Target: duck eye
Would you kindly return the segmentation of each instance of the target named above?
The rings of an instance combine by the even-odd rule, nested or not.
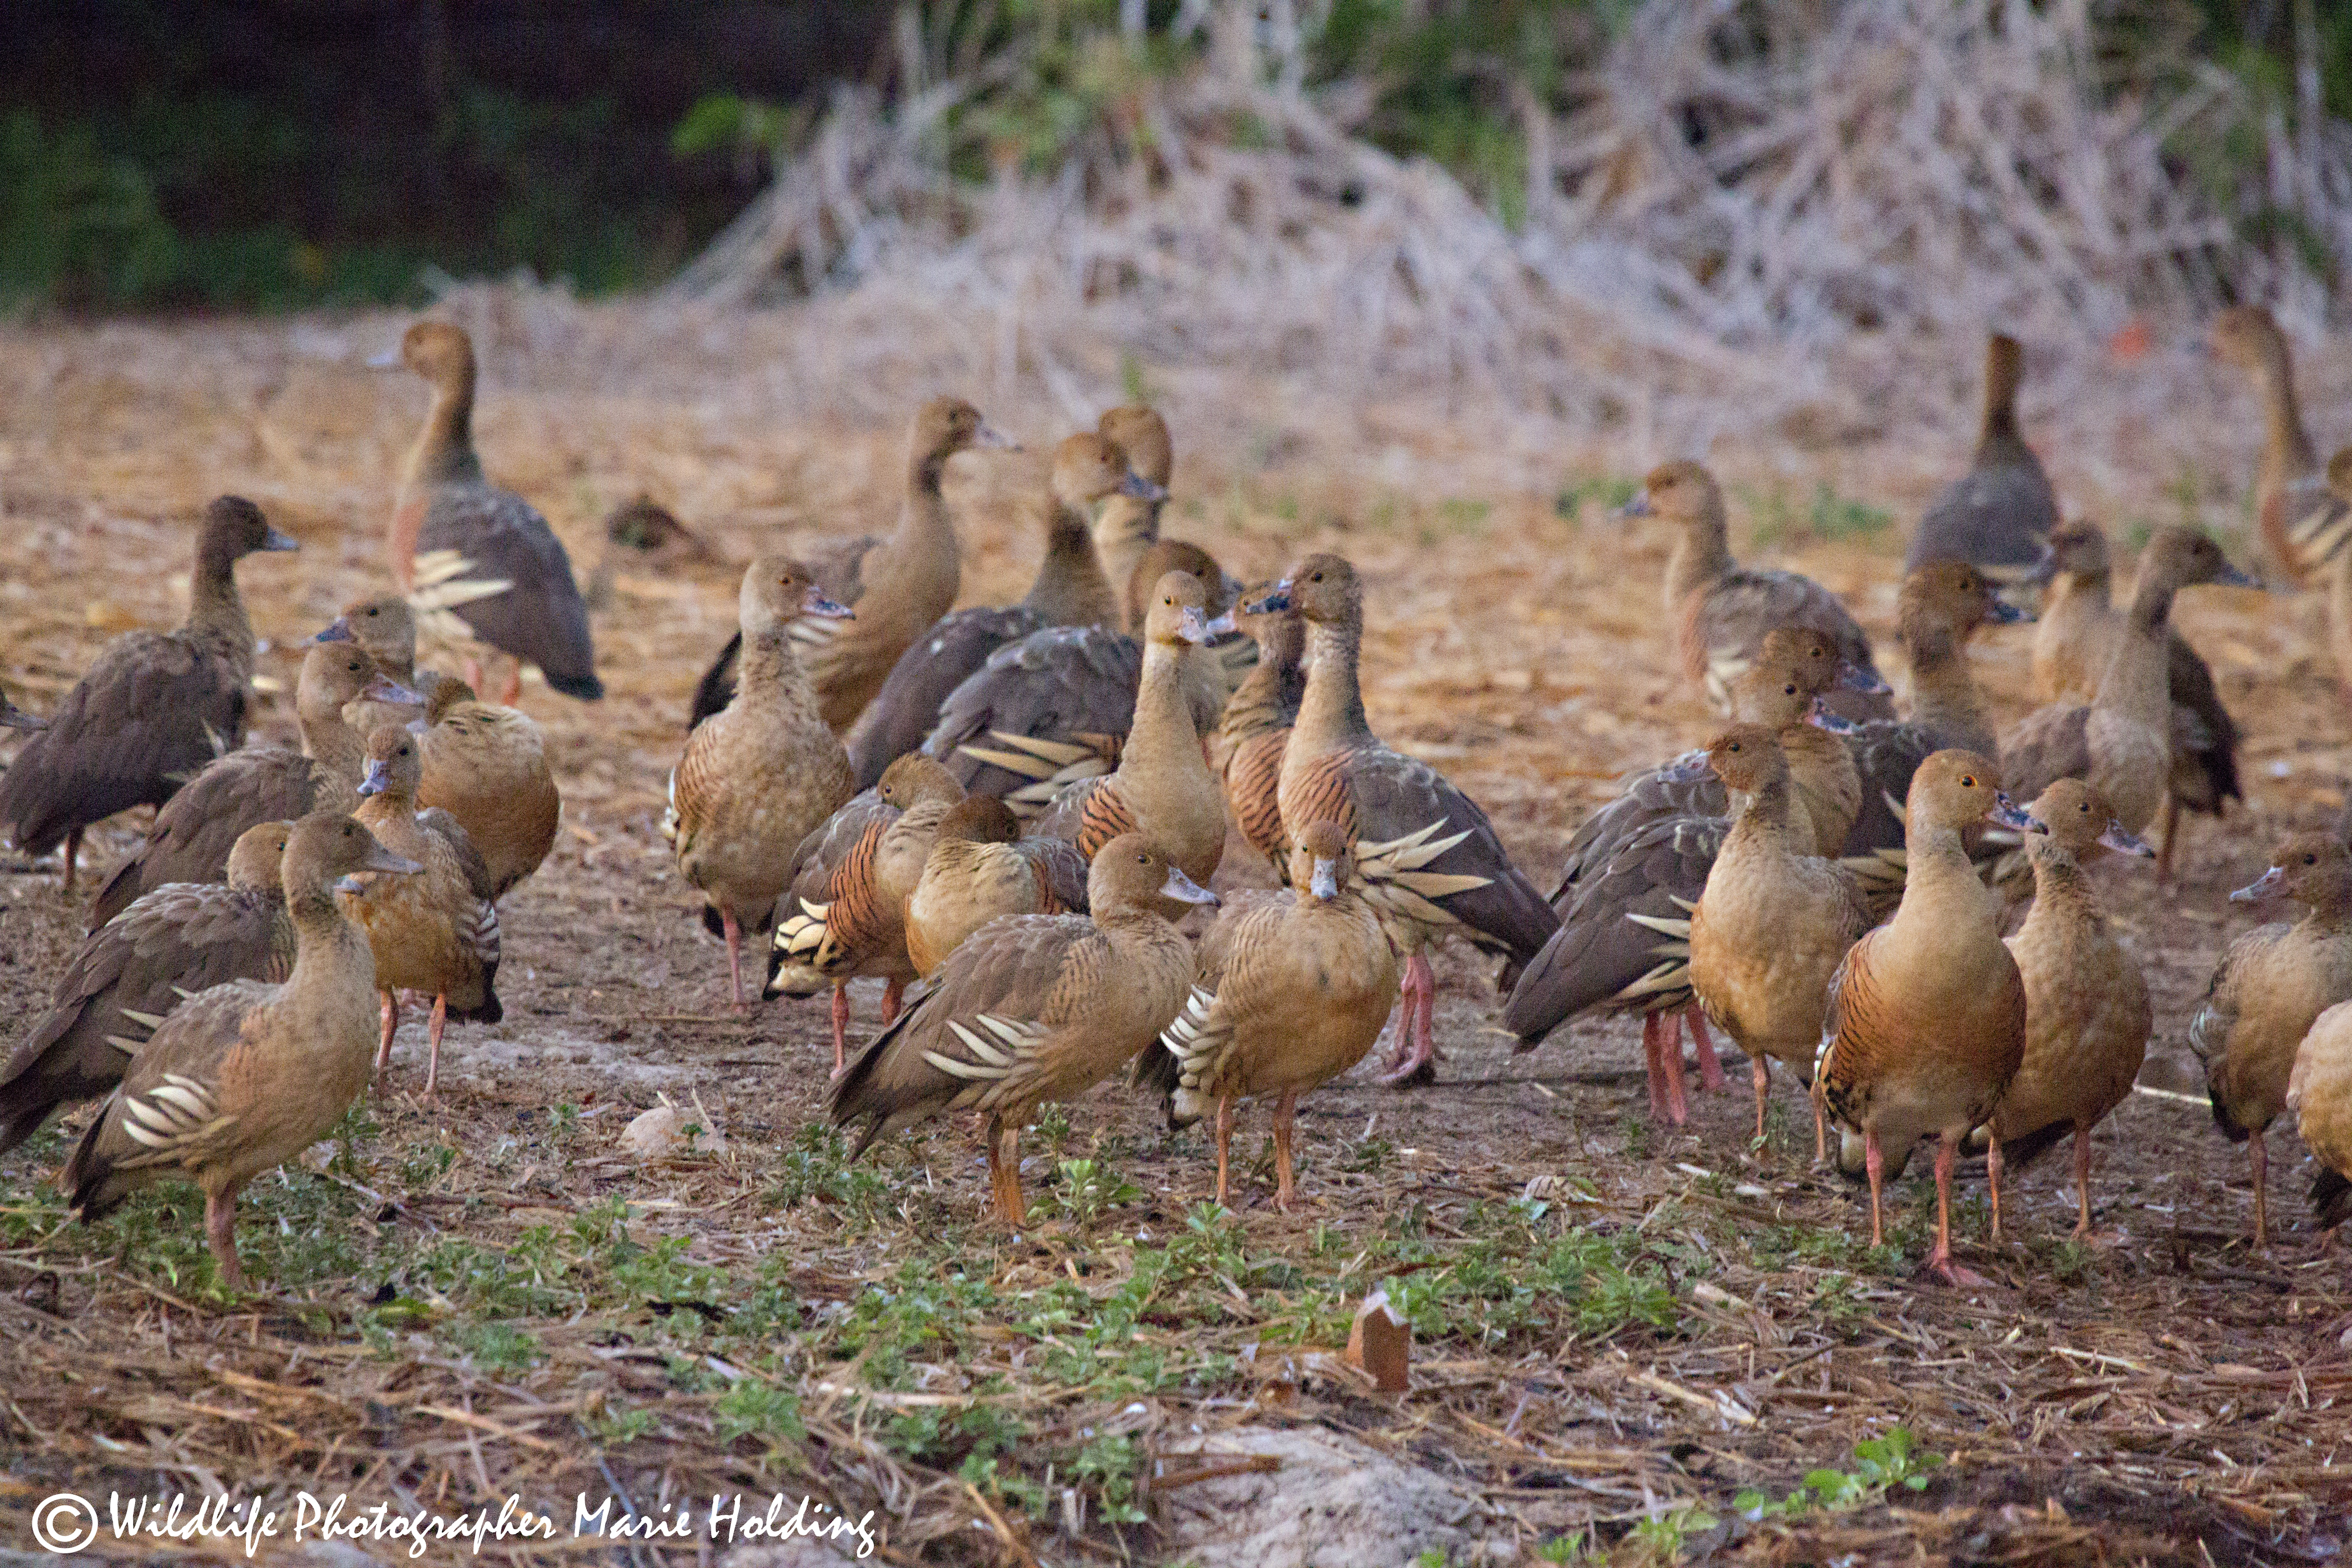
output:
[[[1319,571],[1311,575],[1310,581],[1317,583],[1321,583],[1324,579],[1324,574]]]
[[[1962,786],[1968,788],[1972,788],[1976,786],[1977,781],[1973,775],[1963,775],[1959,781]]]

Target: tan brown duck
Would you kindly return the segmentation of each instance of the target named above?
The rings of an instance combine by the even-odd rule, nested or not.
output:
[[[895,531],[886,538],[866,534],[817,548],[805,558],[824,595],[856,611],[854,620],[809,617],[793,624],[802,660],[818,696],[819,714],[836,733],[845,735],[879,692],[900,656],[952,607],[961,584],[961,550],[941,487],[948,460],[959,452],[977,448],[1017,449],[1017,445],[988,425],[975,407],[958,397],[939,397],[926,403],[915,416],[908,438],[906,496]],[[740,633],[725,647],[698,688],[690,724],[698,725],[725,706],[731,696]]]
[[[2296,1114],[2299,1133],[2320,1163],[2309,1192],[2315,1216],[2324,1232],[2352,1219],[2352,1005],[2339,1004],[2320,1014],[2299,1047],[2290,1079],[2286,1106]]]
[[[205,1194],[205,1237],[226,1289],[246,1288],[234,1237],[236,1196],[250,1179],[290,1159],[333,1130],[367,1083],[376,1031],[374,968],[366,937],[337,910],[334,890],[357,872],[410,873],[418,866],[384,850],[355,819],[320,812],[296,824],[282,861],[281,879],[296,934],[298,956],[283,985],[242,979],[203,991],[169,1014],[129,1065],[122,1081],[81,1136],[58,1180],[85,1224],[104,1216],[139,1187],[178,1177]]]
[[[1318,552],[1304,558],[1256,608],[1260,614],[1295,607],[1307,625],[1308,668],[1302,706],[1285,754],[1278,791],[1282,818],[1294,841],[1304,824],[1334,821],[1347,829],[1365,894],[1406,959],[1396,1060],[1384,1081],[1398,1085],[1433,1073],[1435,980],[1425,950],[1443,936],[1458,935],[1525,965],[1559,926],[1556,914],[1507,853],[1483,810],[1427,763],[1391,750],[1370,731],[1362,700],[1358,666],[1363,632],[1362,589],[1354,566],[1338,555]]]
[[[301,751],[263,746],[230,752],[205,766],[159,811],[143,847],[113,873],[98,896],[91,924],[93,930],[121,912],[137,898],[168,883],[219,881],[236,839],[248,828],[265,821],[296,819],[315,810],[350,811],[358,802],[357,788],[365,761],[365,741],[344,723],[341,711],[354,700],[412,702],[415,695],[385,676],[352,644],[312,646],[304,657],[296,693],[296,715],[303,743]]]
[[[1214,1111],[1218,1203],[1230,1203],[1228,1152],[1237,1100],[1273,1098],[1277,1208],[1288,1212],[1294,1202],[1293,1138],[1298,1096],[1351,1069],[1372,1047],[1400,995],[1399,962],[1380,918],[1355,884],[1345,831],[1334,822],[1307,824],[1289,868],[1294,893],[1258,895],[1222,913],[1201,944],[1196,975],[1185,1009],[1137,1064],[1136,1081],[1166,1093],[1171,1126],[1186,1125]]]
[[[1162,416],[1146,405],[1126,405],[1108,410],[1097,423],[1098,435],[1120,447],[1129,467],[1144,484],[1137,491],[1108,497],[1094,517],[1092,537],[1110,583],[1123,589],[1133,580],[1142,557],[1160,537],[1160,517],[1172,480],[1173,454],[1170,431]],[[1140,636],[1140,619],[1134,619],[1123,629]]]
[[[2028,809],[2039,827],[2024,835],[2035,878],[2035,900],[2021,928],[2006,940],[2026,989],[2028,1031],[2022,1065],[1995,1110],[1990,1128],[2007,1167],[2021,1168],[2072,1131],[2080,1239],[2093,1237],[2089,1136],[2094,1128],[2129,1096],[2144,1058],[2153,1020],[2148,994],[2138,966],[2112,934],[2081,861],[2104,847],[2143,857],[2151,851],[2116,823],[2096,791],[2077,779],[2053,782]]]
[[[394,594],[355,600],[313,638],[316,643],[355,642],[391,679],[421,696],[425,702],[417,705],[360,701],[346,706],[344,722],[364,738],[384,724],[405,725],[423,717],[437,687],[448,678],[431,671],[418,672],[415,667],[417,631],[415,614],[405,599]]]
[[[2127,832],[2137,833],[2158,816],[2173,775],[2173,709],[2169,681],[2170,614],[2175,595],[2182,588],[2200,584],[2252,586],[2252,580],[2231,564],[2212,539],[2194,530],[2170,526],[2155,534],[2143,560],[2129,611],[2094,698],[2087,704],[2066,700],[2040,709],[2014,725],[2000,740],[2005,773],[2023,793],[2037,795],[2058,777],[2083,777],[2101,795]]]
[[[999,648],[1050,626],[1114,626],[1121,616],[1111,579],[1105,574],[1088,529],[1091,510],[1126,493],[1144,494],[1146,482],[1130,471],[1125,452],[1100,436],[1086,431],[1070,437],[1057,447],[1044,504],[1045,551],[1028,594],[1020,604],[1003,608],[971,607],[947,614],[901,654],[885,684],[849,737],[850,754],[862,788],[872,786],[890,762],[919,748],[939,721],[941,704]]]
[[[2352,997],[2352,855],[2330,834],[2304,832],[2283,842],[2262,878],[2231,894],[2232,902],[2253,902],[2279,895],[2305,905],[2305,915],[2293,923],[2271,923],[2236,938],[2224,952],[2188,1032],[2191,1047],[2205,1065],[2213,1120],[2231,1141],[2248,1143],[2253,1194],[2255,1243],[2267,1243],[2267,1129],[2283,1110],[2298,1047],[2320,1013]]]
[[[1987,341],[1980,437],[1969,470],[1937,497],[1925,510],[1906,555],[1906,574],[1938,560],[1965,562],[2006,583],[2024,580],[2039,568],[2045,556],[2045,542],[2059,519],[2054,490],[2038,458],[2022,438],[2015,405],[2024,354],[2017,339],[1996,331]]]
[[[1857,940],[1832,979],[1815,1070],[1816,1090],[1832,1116],[1862,1134],[1871,1195],[1874,1247],[1883,1245],[1882,1189],[1886,1152],[1902,1156],[1923,1136],[1937,1135],[1937,1238],[1924,1268],[1955,1285],[1984,1283],[1952,1259],[1949,1218],[1950,1183],[1959,1145],[1990,1116],[2022,1063],[2028,1005],[2018,966],[2000,937],[2005,901],[1980,880],[1961,841],[1963,831],[1990,817],[2022,830],[2034,824],[2009,805],[1991,762],[1973,752],[1947,749],[1926,759],[1914,775],[1906,805],[1908,877],[1895,917]],[[1993,1241],[1999,1242],[2000,1152],[1998,1142],[1988,1152]]]
[[[58,1109],[111,1090],[146,1035],[188,994],[235,980],[284,981],[294,959],[294,933],[279,887],[279,865],[291,825],[271,821],[247,830],[231,850],[225,884],[169,884],[140,898],[120,915],[87,937],[52,991],[50,1005],[0,1069],[0,1154],[21,1144]]]
[[[797,847],[770,953],[764,995],[804,997],[831,989],[835,1072],[845,1067],[849,980],[877,976],[887,981],[882,1019],[886,1026],[898,1016],[903,987],[918,974],[908,951],[904,910],[923,873],[934,836],[949,810],[965,799],[962,788],[940,763],[918,752],[892,762],[876,786],[853,797]]]
[[[1197,729],[1184,687],[1188,654],[1209,642],[1205,586],[1189,573],[1171,572],[1159,581],[1146,622],[1144,657],[1132,726],[1116,769],[1108,776],[1075,784],[1059,795],[1034,826],[1036,835],[1071,842],[1089,861],[1106,842],[1140,832],[1197,883],[1207,884],[1221,860],[1227,833],[1222,788],[1209,768],[1202,733]]]
[[[2352,508],[2331,495],[2324,482],[2318,451],[2305,429],[2298,405],[2288,342],[2269,311],[2258,306],[2239,306],[2221,311],[2210,329],[2209,341],[2214,354],[2247,373],[2264,405],[2265,437],[2256,477],[2254,496],[2259,524],[2271,561],[2291,584],[2300,585],[2318,576],[2352,534]]]
[[[256,651],[255,637],[235,581],[235,563],[252,552],[295,550],[296,542],[270,527],[257,506],[240,498],[226,495],[211,503],[198,533],[188,619],[176,633],[129,632],[113,638],[0,776],[0,826],[17,849],[37,856],[64,845],[64,888],[70,894],[83,832],[89,826],[138,805],[163,805],[189,778],[245,740]]]
[[[740,962],[741,931],[766,929],[778,898],[791,883],[793,856],[802,841],[856,792],[846,752],[824,718],[814,685],[802,668],[790,626],[801,616],[848,617],[852,612],[824,597],[808,568],[791,559],[765,556],[747,567],[740,592],[740,679],[729,707],[693,731],[669,784],[670,815],[664,824],[682,876],[719,912],[728,952],[731,1000],[744,1007]]]
[[[1712,771],[1747,803],[1722,842],[1689,921],[1690,985],[1706,1016],[1750,1057],[1755,1094],[1757,1146],[1762,1148],[1772,1061],[1794,1068],[1809,1082],[1822,1037],[1828,982],[1869,921],[1869,910],[1853,874],[1820,857],[1812,824],[1801,814],[1787,757],[1772,729],[1742,724],[1722,733],[1706,750]],[[1819,1101],[1815,1101],[1816,1161],[1827,1159]]]
[[[388,540],[391,570],[403,590],[415,590],[422,572],[438,591],[436,603],[457,616],[480,642],[517,661],[503,691],[508,704],[517,699],[523,665],[538,667],[552,689],[585,701],[601,699],[587,607],[564,547],[545,519],[522,497],[488,483],[472,439],[478,368],[471,339],[464,330],[447,322],[424,321],[409,327],[397,352],[377,363],[404,364],[433,386],[433,399],[423,428],[406,460]]]
[[[1801,626],[1831,637],[1842,658],[1866,678],[1853,702],[1839,704],[1845,716],[1856,719],[1890,716],[1867,637],[1832,594],[1798,573],[1739,567],[1729,550],[1723,492],[1710,471],[1696,462],[1667,463],[1649,472],[1642,489],[1620,511],[1626,517],[1663,519],[1679,531],[1665,573],[1665,606],[1670,622],[1677,627],[1678,657],[1685,674],[1721,711],[1729,711],[1731,681],[1754,658],[1765,634],[1778,626]]]
[[[1294,611],[1241,615],[1242,628],[1256,642],[1260,653],[1253,668],[1228,701],[1211,742],[1211,761],[1223,784],[1228,817],[1246,841],[1266,858],[1280,879],[1287,879],[1291,848],[1280,819],[1279,782],[1283,758],[1305,692],[1305,624]]]
[[[1688,1115],[1679,1035],[1685,1021],[1696,1041],[1702,1088],[1720,1087],[1720,1066],[1689,982],[1688,916],[1705,889],[1717,854],[1732,826],[1730,792],[1701,754],[1641,776],[1580,829],[1552,901],[1561,927],[1512,984],[1502,1023],[1529,1049],[1563,1024],[1585,1013],[1640,1014],[1652,1114],[1679,1126]],[[1852,759],[1821,711],[1820,694],[1832,685],[1842,664],[1822,634],[1783,627],[1767,637],[1758,661],[1735,679],[1735,709],[1742,721],[1764,725],[1778,735],[1815,847],[1841,837],[1853,816],[1859,788]]]
[[[2340,687],[2352,692],[2352,551],[2337,550],[2328,574],[2328,640]],[[2352,519],[2352,447],[2335,452],[2326,466],[2326,478],[2332,499]]]
[[[2080,520],[2063,524],[2051,534],[2050,582],[2032,644],[2033,696],[2042,703],[2093,700],[2126,626],[2126,614],[2114,604],[2107,538],[2095,524]],[[2168,879],[2181,808],[2219,816],[2230,800],[2242,798],[2237,762],[2239,729],[2221,702],[2210,668],[2176,628],[2168,637],[2167,676],[2172,711],[2173,765],[2164,803],[2158,868],[2159,880]]]
[[[1216,901],[1140,837],[1129,835],[1104,847],[1088,871],[1091,917],[1034,915],[998,920],[963,942],[901,1016],[834,1083],[827,1104],[836,1125],[864,1121],[858,1152],[884,1132],[957,1109],[982,1113],[995,1217],[1016,1229],[1025,1217],[1019,1179],[1018,1134],[1038,1105],[1071,1099],[1123,1069],[1172,1022],[1186,1001],[1193,971],[1192,947],[1170,921],[1191,905]]]
[[[343,895],[342,910],[366,932],[374,959],[383,1026],[373,1069],[380,1078],[387,1064],[401,1010],[399,993],[414,992],[432,998],[428,1020],[428,1064],[424,1093],[429,1099],[436,1091],[441,1039],[449,1019],[496,1024],[504,1016],[494,984],[501,955],[501,937],[489,870],[455,816],[438,808],[419,811],[415,795],[422,773],[421,744],[404,726],[386,724],[372,734],[357,817],[386,849],[422,867],[418,873],[396,878],[362,877],[362,890]]]
[[[1001,800],[974,796],[955,805],[940,819],[919,879],[905,907],[906,952],[917,975],[928,977],[970,936],[994,919],[1009,915],[1086,913],[1088,864],[1075,846],[1056,838],[1022,837],[1019,821]]]
[[[422,718],[410,723],[422,742],[423,773],[416,795],[421,806],[444,808],[463,826],[488,868],[498,897],[534,872],[551,850],[561,820],[562,800],[547,760],[544,732],[534,720],[516,709],[480,701],[464,682],[442,676]]]

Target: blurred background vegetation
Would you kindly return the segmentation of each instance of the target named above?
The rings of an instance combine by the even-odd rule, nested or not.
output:
[[[0,309],[10,312],[281,309],[423,300],[439,277],[530,272],[592,294],[649,286],[675,271],[744,205],[816,122],[830,82],[856,79],[901,95],[953,78],[963,89],[942,123],[951,171],[974,180],[1008,166],[1042,174],[1137,135],[1120,103],[1145,79],[1188,68],[1211,42],[1197,0],[65,0],[11,8],[0,84]],[[1644,0],[1273,0],[1258,26],[1293,30],[1298,87],[1323,94],[1339,121],[1384,149],[1440,161],[1507,225],[1524,216],[1528,108],[1569,114],[1587,73]],[[2352,119],[2352,5],[2328,0],[2094,0],[2105,78],[2123,95],[2198,69],[2228,71],[2258,106],[2294,102],[2297,59],[2316,60],[2326,109]],[[2172,151],[2183,168],[2219,190],[2259,176],[2263,144],[2257,115],[2240,136],[2200,137]],[[2284,222],[2276,242],[2308,247],[2312,239]],[[1759,10],[1753,49],[1776,47]]]

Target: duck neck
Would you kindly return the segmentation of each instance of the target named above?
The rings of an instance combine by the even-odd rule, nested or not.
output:
[[[1297,622],[1287,619],[1271,627],[1260,640],[1260,657],[1227,703],[1219,728],[1228,740],[1237,742],[1291,723],[1298,711],[1306,679],[1299,661],[1303,638]]]
[[[1718,500],[1708,505],[1701,516],[1685,524],[1670,557],[1666,576],[1667,608],[1670,615],[1678,614],[1690,595],[1721,580],[1737,567],[1727,544],[1727,523]]]
[[[879,587],[886,595],[893,587],[912,593],[934,573],[945,578],[950,601],[960,582],[961,551],[942,486],[949,452],[920,452],[910,459],[907,479],[908,489],[899,524],[888,540],[868,556],[863,573],[866,595],[874,595]],[[850,623],[849,634],[855,636],[860,628],[872,623],[866,608],[861,605],[859,621]]]
[[[799,660],[787,628],[780,625],[765,626],[745,636],[740,658],[739,699],[745,706],[814,715],[819,708],[813,684]]]
[[[1961,639],[1947,629],[1936,628],[1914,635],[1906,644],[1912,679],[1912,722],[1929,731],[1940,747],[1962,747],[1990,755],[1997,752],[1996,737],[1983,709]]]
[[[1110,581],[1121,584],[1128,582],[1146,552],[1160,538],[1160,504],[1116,492],[1102,504],[1092,526],[1092,539]],[[1129,628],[1139,633],[1139,626]]]
[[[364,960],[367,967],[362,988],[373,990],[373,964],[366,938],[341,912],[328,884],[315,880],[289,891],[287,906],[295,932],[296,956],[286,984],[286,994],[299,1000],[319,990],[333,990],[351,984],[351,978]]]
[[[235,580],[236,549],[228,541],[206,539],[200,548],[192,578],[190,612],[183,631],[221,652],[249,677],[256,651],[254,632]]]
[[[297,721],[305,754],[338,779],[355,784],[363,770],[366,759],[366,741],[341,717],[340,707],[311,710],[298,705]]]
[[[1118,615],[1117,596],[1084,515],[1057,498],[1050,503],[1046,552],[1024,604],[1052,626],[1097,626],[1118,630]]]
[[[2093,570],[2058,572],[2052,579],[2044,618],[2049,618],[2066,606],[2088,605],[2095,609],[2111,606],[2112,601],[2112,574],[2110,569],[2103,567]]]
[[[2009,359],[1995,355],[1989,363],[1977,458],[1979,463],[2005,458],[2024,447],[2016,411],[2017,369]]]
[[[2034,877],[2035,901],[2025,924],[2037,928],[2052,924],[2102,923],[2092,889],[2076,853],[2055,842],[2048,834],[2030,834],[2026,842]]]
[[[2266,433],[2261,472],[2273,485],[2319,469],[2320,459],[2301,418],[2289,353],[2283,342],[2270,346],[2257,376],[2265,408]]]
[[[1361,635],[1359,623],[1308,623],[1306,638],[1307,671],[1293,739],[1304,756],[1318,755],[1368,738],[1370,732],[1361,697],[1358,668]]]
[[[1968,855],[1959,830],[1948,825],[1914,819],[1906,833],[1905,891],[1893,923],[1931,943],[1948,938],[1951,921],[1964,911],[1982,912],[1990,897]]]
[[[436,385],[433,402],[420,437],[409,454],[404,479],[406,489],[448,482],[479,482],[484,476],[471,437],[471,417],[475,402],[476,369],[469,362]]]
[[[2094,706],[2125,712],[2153,727],[2168,727],[2168,617],[2176,589],[2175,584],[2161,573],[2143,573],[2126,619],[2124,634],[2118,640],[2095,695]]]
[[[1796,813],[1791,780],[1785,769],[1749,793],[1748,802],[1733,826],[1727,842],[1736,841],[1741,846],[1767,847],[1782,853],[1793,855],[1811,854],[1813,847],[1810,821],[1804,824],[1801,834]]]
[[[1199,757],[1199,747],[1183,681],[1185,647],[1154,641],[1146,644],[1132,725],[1118,772],[1129,774],[1135,769],[1154,770],[1181,760],[1185,753]]]

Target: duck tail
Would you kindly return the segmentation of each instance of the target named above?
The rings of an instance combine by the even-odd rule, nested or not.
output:
[[[584,701],[601,700],[605,694],[603,681],[593,673],[576,674],[559,674],[542,669],[550,687],[562,694]]]
[[[2072,1121],[2063,1120],[2048,1124],[2032,1131],[2002,1141],[2001,1149],[2004,1164],[2012,1169],[2021,1169],[2039,1158],[2075,1130]]]
[[[132,1184],[120,1180],[120,1174],[99,1145],[117,1100],[110,1095],[82,1132],[68,1160],[57,1177],[58,1186],[68,1194],[68,1204],[85,1226],[110,1214],[129,1195]]]
[[[2219,1087],[2212,1082],[2209,1072],[2209,1100],[2213,1119],[2220,1131],[2233,1143],[2242,1143],[2247,1141],[2252,1130],[2239,1123],[2231,1114]]]

